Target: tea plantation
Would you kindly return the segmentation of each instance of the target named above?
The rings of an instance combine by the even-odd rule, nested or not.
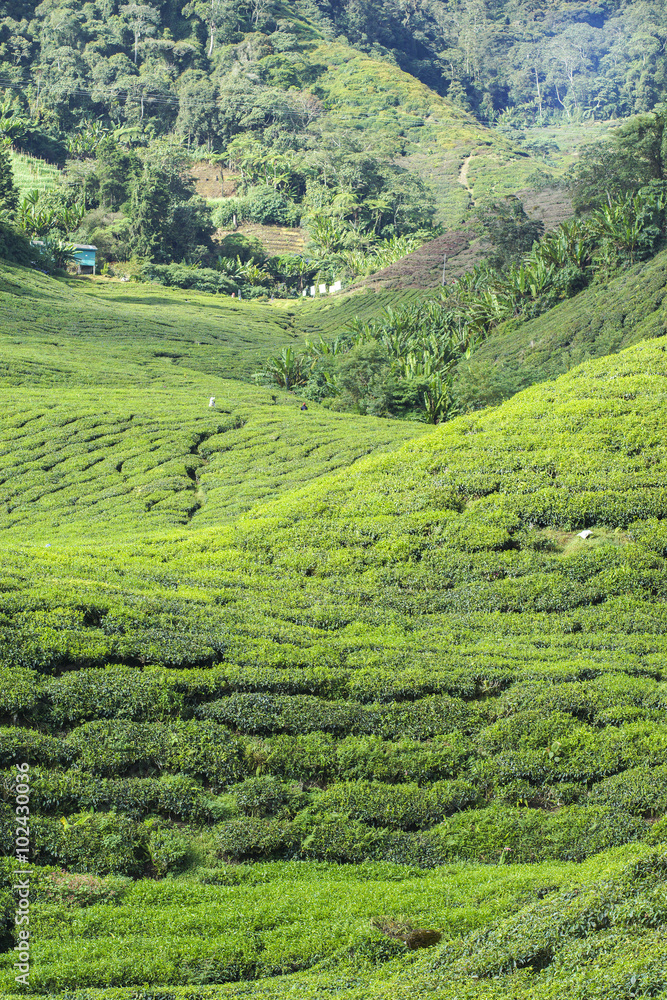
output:
[[[6,857],[0,864],[2,921],[0,993],[88,1000],[203,1000],[210,997],[537,1000],[667,997],[667,677],[667,447],[667,353],[660,335],[527,389],[504,404],[435,427],[337,414],[235,379],[251,372],[255,351],[281,343],[322,308],[309,303],[305,313],[142,288],[82,289],[3,268],[0,448],[0,822]],[[31,765],[31,971],[29,987],[15,985],[12,882],[16,764]]]

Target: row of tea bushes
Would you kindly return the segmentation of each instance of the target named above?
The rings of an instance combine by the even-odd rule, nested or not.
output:
[[[73,1000],[157,1000],[238,1000],[251,996],[260,1000],[319,999],[327,993],[348,1000],[530,1000],[553,1000],[566,992],[576,1000],[621,1000],[635,995],[662,998],[667,985],[664,937],[666,850],[630,846],[575,865],[550,863],[527,867],[457,865],[429,872],[385,862],[352,867],[308,862],[292,865],[254,863],[201,871],[199,880],[134,883],[115,877],[72,884],[72,877],[43,869],[36,872],[37,890],[33,911],[36,934],[35,983],[41,994],[65,994]],[[439,928],[442,940],[421,951],[409,950],[410,931],[415,928]],[[0,988],[11,997],[14,984],[9,955],[0,955]],[[62,897],[67,890],[76,893],[76,909],[64,908]],[[400,920],[382,912],[395,902],[404,915]]]
[[[219,828],[217,835],[218,851],[224,861],[237,861],[276,858],[302,858],[341,863],[358,863],[370,859],[428,867],[459,861],[486,863],[534,863],[549,859],[579,861],[606,849],[649,837],[654,840],[664,840],[665,831],[657,830],[641,818],[609,805],[571,805],[552,813],[539,809],[516,809],[495,806],[459,812],[430,829],[412,832],[370,825],[352,817],[352,811],[303,812],[294,819],[250,817],[229,820]]]
[[[362,734],[375,734],[387,739],[396,739],[403,735],[421,741],[456,729],[472,734],[485,724],[488,714],[484,707],[444,695],[426,697],[415,701],[384,704],[363,704],[352,702],[332,701],[305,695],[284,696],[254,693],[235,693],[228,697],[201,705],[195,710],[198,717],[214,719],[242,732],[266,735],[277,732],[300,734],[311,732],[323,732],[338,736]]]
[[[172,819],[204,822],[211,819],[210,800],[198,782],[182,775],[165,775],[160,778],[137,778],[106,779],[77,771],[32,768],[30,784],[30,804],[33,813],[67,815],[84,810],[99,812],[116,811],[136,820],[151,814],[159,814]],[[11,802],[16,771],[0,772],[0,793],[6,802]]]
[[[534,863],[552,859],[581,861],[601,851],[634,841],[663,842],[667,836],[664,823],[655,825],[614,805],[574,804],[552,813],[543,810],[494,806],[461,811],[424,830],[402,830],[396,825],[379,826],[366,823],[345,812],[306,807],[291,818],[288,814],[270,817],[244,816],[227,820],[211,828],[219,858],[224,862],[292,859],[354,864],[375,860],[427,868],[462,861],[488,864],[507,863]],[[35,864],[60,866],[72,872],[137,877],[150,873],[159,878],[174,875],[193,864],[194,829],[178,827],[151,817],[141,822],[115,812],[82,811],[65,817],[35,816],[31,823],[33,859]],[[4,806],[0,812],[0,826],[3,836],[12,834],[12,812]]]
[[[67,672],[58,677],[41,679],[34,671],[18,668],[0,670],[0,712],[8,721],[22,719],[57,729],[97,718],[121,718],[141,721],[193,716],[214,720],[246,734],[327,732],[340,737],[346,734],[376,734],[389,739],[404,735],[423,740],[456,728],[473,736],[497,717],[520,715],[530,709],[542,717],[563,712],[598,727],[642,720],[660,721],[667,703],[667,683],[650,678],[607,672],[587,680],[577,680],[575,676],[564,682],[568,667],[561,663],[554,676],[513,682],[512,676],[487,671],[485,683],[471,674],[457,683],[449,670],[439,679],[437,667],[422,677],[423,697],[419,697],[419,672],[414,666],[403,671],[398,679],[388,671],[347,671],[342,675],[322,667],[319,679],[308,672],[268,671],[263,680],[264,691],[242,690],[255,684],[254,672],[231,664],[209,669],[166,670],[158,668],[143,669],[114,666]],[[346,701],[301,693],[304,687],[336,688],[338,677],[357,697]],[[446,693],[430,694],[427,689],[440,686],[465,688],[467,701]],[[389,684],[411,700],[385,701]],[[295,687],[296,693],[282,694],[270,690],[273,675],[277,689]],[[483,682],[494,698],[481,699]],[[383,695],[380,703],[367,700],[372,695]]]

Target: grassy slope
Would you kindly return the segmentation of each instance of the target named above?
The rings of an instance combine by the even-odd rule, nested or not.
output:
[[[34,271],[6,266],[0,262],[0,308],[2,312],[3,352],[0,361],[0,376],[13,385],[58,384],[96,386],[153,384],[156,389],[187,385],[208,396],[209,377],[246,379],[260,368],[268,355],[304,335],[333,338],[357,315],[365,319],[416,294],[392,290],[318,297],[313,301],[285,300],[245,303],[228,297],[168,288],[155,284],[98,280],[55,281]]]
[[[170,527],[196,517],[206,523],[235,515],[258,500],[295,487],[336,468],[346,467],[375,448],[390,447],[421,432],[419,426],[335,414],[311,404],[306,416],[292,395],[231,380],[229,376],[249,374],[269,353],[294,339],[297,327],[330,335],[353,315],[349,296],[335,302],[265,305],[234,303],[230,299],[145,285],[55,281],[22,269],[2,268],[0,292],[5,327],[1,335],[0,380],[6,402],[0,422],[0,527],[21,533],[28,527],[48,535],[114,533],[141,523],[146,530]],[[362,314],[394,299],[395,295],[358,297]],[[211,395],[217,397],[214,411],[208,405]]]
[[[458,391],[465,404],[474,407],[493,404],[532,384],[556,377],[589,358],[598,358],[618,351],[643,339],[663,336],[667,330],[664,300],[667,283],[667,252],[662,252],[648,262],[638,265],[607,283],[595,285],[536,319],[519,325],[507,324],[480,346],[471,360],[460,363],[457,380]]]
[[[260,864],[231,871],[223,885],[182,882],[138,884],[117,906],[82,909],[72,927],[57,929],[57,907],[40,907],[36,928],[44,952],[55,957],[64,983],[79,988],[65,994],[73,1000],[205,1000],[212,997],[315,1000],[331,994],[350,1000],[385,1000],[501,998],[559,1000],[566,986],[575,1000],[620,996],[633,975],[654,992],[642,994],[665,998],[660,962],[665,954],[660,932],[650,926],[650,913],[665,885],[665,856],[631,848],[603,855],[584,863],[489,868],[449,866],[430,873],[389,865],[345,866]],[[150,982],[156,970],[192,978],[186,987],[86,989],[84,985],[100,962],[100,945],[112,926],[116,932],[116,970],[138,964]],[[406,914],[423,926],[440,928],[447,943],[420,955],[373,929],[371,921],[393,916],[397,924]],[[233,955],[239,969],[256,963],[259,976],[268,969],[274,976],[249,983],[213,985],[216,963],[220,964]],[[316,964],[312,972],[289,974],[309,954]],[[567,965],[589,951],[578,972],[572,977]],[[38,991],[45,978],[35,963],[32,980]],[[521,970],[498,975],[500,967],[517,961]],[[529,962],[547,963],[547,971],[537,974]],[[604,906],[612,929],[604,930]]]
[[[119,319],[113,344],[91,328],[91,316],[107,317],[104,294],[37,280],[26,306],[43,296],[41,317],[69,316],[53,351],[35,321],[3,338],[11,366],[2,391],[9,404],[43,414],[20,451],[8,417],[5,450],[20,459],[35,448],[30,469],[11,471],[4,485],[27,487],[20,533],[5,533],[0,592],[4,714],[79,748],[75,772],[124,776],[123,752],[134,762],[140,740],[194,711],[231,724],[241,742],[237,778],[260,770],[304,783],[310,808],[323,817],[299,849],[319,865],[228,868],[215,849],[216,830],[191,834],[199,865],[176,882],[140,883],[115,907],[84,909],[35,903],[34,989],[54,995],[73,986],[133,986],[105,996],[149,997],[140,984],[194,984],[182,996],[210,996],[205,983],[270,974],[269,982],[216,987],[220,996],[319,997],[323,990],[347,997],[533,998],[630,996],[637,980],[648,995],[663,996],[664,860],[649,863],[647,884],[631,865],[664,837],[664,764],[665,544],[659,519],[667,513],[664,436],[666,359],[659,344],[649,343],[574,370],[549,386],[536,386],[497,409],[457,420],[396,448],[408,426],[341,418],[339,439],[314,410],[302,415],[289,400],[220,380],[227,421],[248,413],[248,424],[207,438],[211,501],[182,524],[181,489],[191,438],[215,417],[191,397],[200,380],[189,322],[209,331],[221,368],[246,365],[232,318],[270,317],[269,307],[242,313],[188,303],[164,332],[155,317],[132,330]],[[96,464],[63,453],[62,480],[84,502],[118,458],[138,465],[126,472],[135,497],[155,474],[149,449],[174,464],[160,482],[165,516],[151,525],[142,504],[120,496],[121,518],[97,540],[63,514],[63,536],[47,538],[36,492],[53,482],[48,437],[64,433],[49,416],[81,404],[89,408],[77,435]],[[411,783],[447,785],[453,775],[474,790],[468,804],[425,825],[381,812],[359,778],[414,796]],[[369,926],[369,916],[438,928],[450,942],[420,958]],[[103,379],[104,407],[116,418],[137,401],[147,414],[131,457],[120,421],[98,438],[90,378]],[[229,523],[234,507],[279,491],[270,460],[273,436],[286,437],[284,492]],[[224,463],[240,478],[257,439],[268,472],[240,498]],[[166,762],[157,770],[146,764],[141,776],[183,769],[210,785],[212,763]],[[336,826],[337,794],[354,794],[360,819]],[[357,869],[369,891],[330,861],[368,858],[380,867]],[[189,364],[154,356],[156,344],[174,344],[177,330]],[[311,415],[319,421],[317,450],[299,435]],[[12,988],[11,955],[0,957],[0,985]],[[395,449],[349,463],[370,442]],[[468,867],[423,873],[434,862],[468,862]],[[561,863],[635,840],[576,866]],[[82,294],[91,305],[85,334],[79,314]],[[42,806],[56,817],[78,807]],[[93,726],[99,717],[112,719],[108,733]],[[586,524],[594,531],[587,543],[575,535]],[[223,797],[230,816],[236,808],[233,793]],[[506,858],[532,867],[490,865]],[[229,894],[230,877],[244,888]]]

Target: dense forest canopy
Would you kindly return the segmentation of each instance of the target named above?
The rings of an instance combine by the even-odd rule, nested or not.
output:
[[[546,5],[527,0],[301,0],[289,6],[267,0],[153,0],[141,3],[112,0],[13,0],[0,4],[0,82],[11,89],[31,115],[52,126],[71,129],[84,118],[128,126],[148,123],[158,133],[172,130],[221,150],[233,135],[258,125],[311,117],[318,113],[318,80],[327,68],[307,55],[315,42],[340,39],[379,58],[391,61],[487,123],[518,112],[529,121],[556,114],[606,118],[649,111],[665,94],[664,48],[667,42],[667,12],[661,0],[603,0],[599,3],[561,0]]]

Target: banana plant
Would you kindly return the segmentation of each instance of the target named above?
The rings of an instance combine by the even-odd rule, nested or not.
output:
[[[282,349],[279,354],[269,358],[266,367],[266,374],[281,387],[289,390],[297,386],[305,384],[306,380],[304,369],[304,359],[302,355],[297,355],[291,346]]]

